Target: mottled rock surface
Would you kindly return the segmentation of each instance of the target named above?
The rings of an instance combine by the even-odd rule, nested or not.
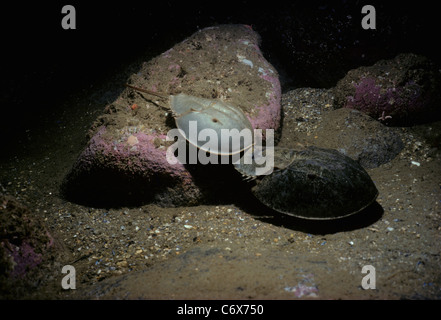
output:
[[[47,253],[53,246],[54,242],[52,237],[39,217],[32,213],[30,209],[24,205],[15,198],[11,196],[0,193],[0,297],[6,297],[13,294],[17,285],[23,286],[28,285],[29,277],[29,273],[41,264]]]
[[[441,114],[440,109],[440,93],[441,75],[439,71],[430,60],[423,56],[411,54],[400,54],[391,60],[382,60],[369,67],[361,67],[349,71],[345,77],[338,82],[335,88],[335,107],[345,107],[359,110],[389,125],[411,125],[424,122],[429,122],[439,118]]]

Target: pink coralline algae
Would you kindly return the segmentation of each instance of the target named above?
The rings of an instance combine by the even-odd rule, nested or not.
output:
[[[287,286],[284,289],[285,291],[294,293],[295,297],[300,298],[314,298],[318,297],[319,292],[317,287],[314,282],[314,276],[311,274],[306,274],[308,275],[303,275],[303,279],[295,286],[291,287]]]
[[[416,84],[411,82],[405,84],[399,87],[392,87],[384,88],[380,85],[377,85],[375,79],[371,77],[362,78],[357,84],[354,84],[355,92],[353,96],[348,96],[345,107],[359,110],[369,115],[382,121],[389,119],[400,119],[410,115],[415,116],[424,109],[425,100],[422,96],[422,88]],[[389,120],[392,122],[395,120]]]
[[[259,77],[272,84],[272,90],[266,94],[268,98],[268,104],[260,106],[256,106],[259,116],[251,119],[251,123],[254,128],[278,128],[281,115],[280,114],[281,110],[280,106],[281,96],[281,88],[280,83],[276,74],[268,74],[263,72]]]
[[[8,244],[12,251],[6,250],[10,255],[13,268],[11,274],[14,277],[23,277],[27,272],[29,270],[34,268],[40,264],[42,260],[42,254],[35,252],[35,248],[28,243],[24,242],[19,246]]]
[[[439,109],[440,97],[440,74],[432,62],[424,57],[413,54],[402,54],[391,60],[382,60],[369,67],[362,67],[349,71],[347,75],[339,81],[334,90],[336,107],[345,107],[359,110],[388,125],[407,125],[436,120],[440,115]]]

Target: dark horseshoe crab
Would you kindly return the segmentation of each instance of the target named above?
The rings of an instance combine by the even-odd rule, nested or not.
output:
[[[235,165],[236,169],[244,175],[251,178],[256,179],[256,185],[252,188],[252,192],[259,201],[272,209],[285,214],[305,219],[322,220],[328,220],[342,218],[356,213],[367,207],[375,201],[378,195],[378,190],[368,174],[359,163],[335,150],[315,147],[308,147],[297,150],[274,147],[274,170],[271,174],[259,177],[254,175],[255,164],[249,164],[239,163]]]

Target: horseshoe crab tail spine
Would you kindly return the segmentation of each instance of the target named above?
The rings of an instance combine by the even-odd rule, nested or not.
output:
[[[137,91],[146,93],[152,95],[162,98],[168,98],[168,96],[164,94],[162,94],[148,90],[141,88],[137,87],[127,84],[125,84],[125,86]]]
[[[244,174],[242,174],[242,179],[247,182],[250,182],[256,180],[257,176],[251,176]]]

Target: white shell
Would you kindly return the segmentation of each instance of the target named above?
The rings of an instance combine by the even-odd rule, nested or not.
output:
[[[242,111],[238,108],[221,101],[200,98],[183,94],[170,96],[170,107],[174,115],[177,127],[183,131],[187,140],[192,144],[204,151],[209,151],[210,153],[222,155],[231,155],[236,154],[247,149],[252,145],[253,137],[253,129],[249,120]],[[199,141],[201,131],[205,129],[212,129],[211,134],[215,135],[217,139],[207,144],[207,140]],[[190,131],[196,127],[196,132]],[[203,135],[209,131],[205,131],[201,134]]]

